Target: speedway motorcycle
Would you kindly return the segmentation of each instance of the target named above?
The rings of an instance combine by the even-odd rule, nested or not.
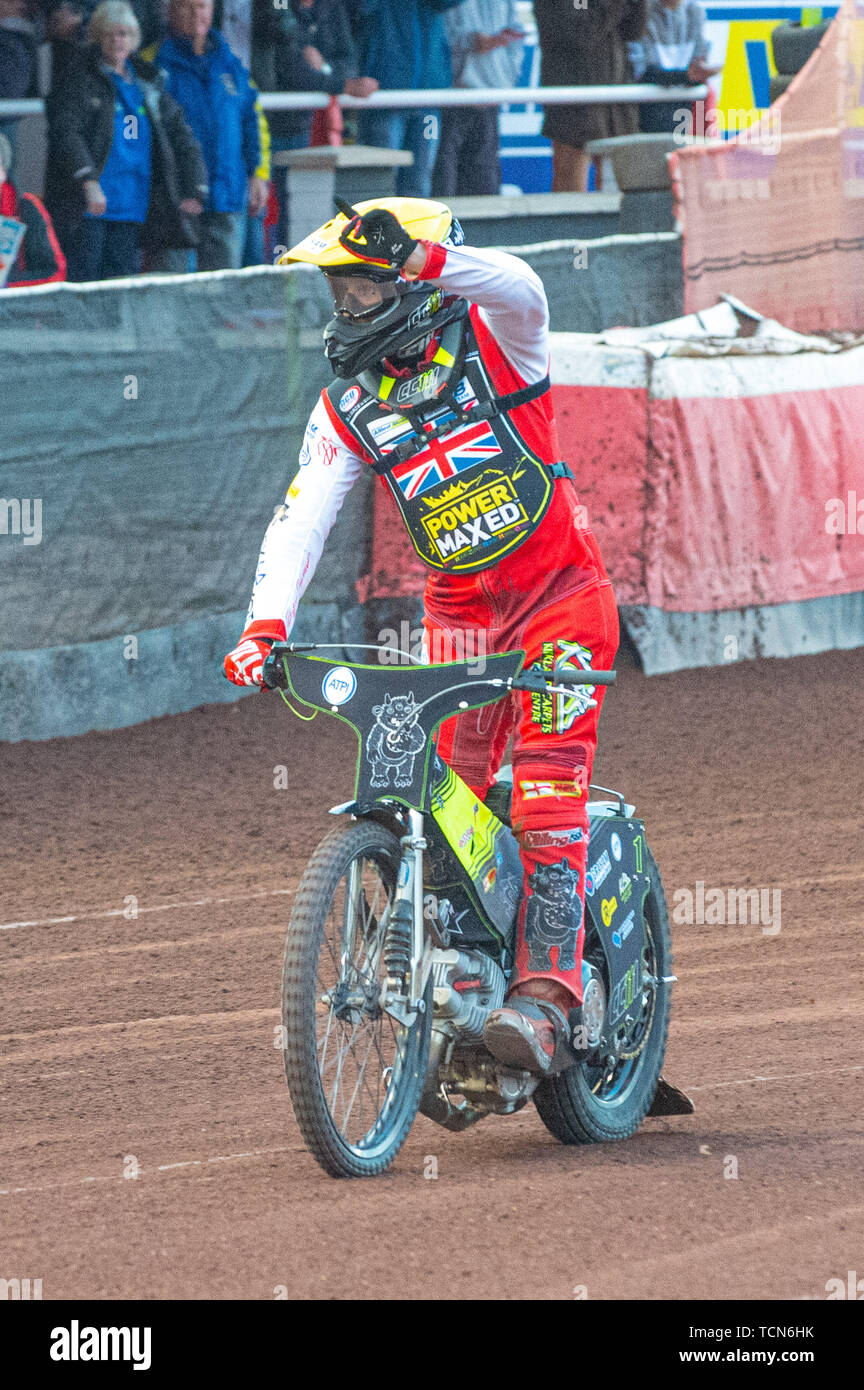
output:
[[[489,1114],[513,1114],[532,1100],[547,1128],[565,1145],[627,1139],[648,1114],[688,1113],[693,1105],[661,1077],[669,1023],[672,968],[669,921],[660,875],[635,810],[615,791],[589,803],[590,843],[585,889],[584,998],[573,1028],[573,1064],[546,1078],[500,1064],[484,1047],[484,1021],[504,1000],[512,968],[523,875],[517,842],[508,824],[512,786],[505,771],[481,801],[435,751],[435,733],[443,720],[523,691],[571,696],[613,683],[616,674],[560,663],[551,672],[525,668],[522,650],[489,656],[480,675],[475,663],[398,666],[366,665],[327,659],[323,644],[276,643],[265,664],[264,681],[307,721],[321,710],[349,725],[358,739],[353,799],[332,808],[331,815],[347,818],[315,850],[297,889],[287,933],[282,971],[282,1040],[287,1083],[298,1123],[311,1155],[333,1177],[375,1176],[392,1165],[419,1111],[447,1129],[461,1131]],[[547,895],[546,938],[532,939],[532,970],[550,969],[557,910],[564,938],[572,921],[567,874],[537,887]]]

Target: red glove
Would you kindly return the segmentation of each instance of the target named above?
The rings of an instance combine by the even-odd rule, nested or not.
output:
[[[224,662],[224,672],[227,678],[238,686],[263,686],[263,665],[274,641],[287,641],[286,627],[282,620],[259,620],[250,624],[243,632],[236,646],[226,656]]]

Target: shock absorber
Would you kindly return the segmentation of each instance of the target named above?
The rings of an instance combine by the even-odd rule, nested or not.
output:
[[[384,950],[384,958],[387,974],[387,988],[402,992],[410,970],[413,923],[413,909],[410,901],[403,898],[396,901],[393,906],[390,917]]]

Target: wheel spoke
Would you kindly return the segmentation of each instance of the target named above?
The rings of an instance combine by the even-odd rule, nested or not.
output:
[[[393,894],[374,859],[358,855],[342,877],[328,909],[318,969],[318,996],[328,996],[330,1004],[325,1022],[323,1012],[316,1016],[318,1070],[333,1122],[348,1143],[358,1143],[374,1130],[388,1101],[389,1087],[384,1089],[384,1078],[397,1070],[401,1044],[396,1022],[386,1013],[373,1014],[382,985],[383,947]],[[352,995],[367,994],[361,1007],[352,998],[342,1015],[339,997],[340,986]],[[374,1077],[370,1073],[370,1063],[374,1057]]]
[[[324,1168],[338,1177],[380,1171],[391,1162],[402,1143],[416,1109],[428,1038],[428,1021],[422,1014],[408,1029],[380,1004],[386,987],[385,948],[399,865],[399,841],[389,830],[366,823],[335,832],[315,852],[292,916],[283,969],[283,1015],[287,1032],[284,1063],[295,1114],[310,1151]]]

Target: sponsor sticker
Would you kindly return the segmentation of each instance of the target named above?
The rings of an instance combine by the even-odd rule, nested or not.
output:
[[[361,389],[358,385],[353,385],[343,394],[339,401],[339,408],[343,413],[347,413],[357,404],[361,397]]]
[[[408,401],[413,397],[433,391],[437,384],[440,374],[440,369],[436,364],[426,371],[415,377],[402,381],[396,390],[396,403]]]
[[[463,377],[460,382],[454,393],[454,397],[457,403],[462,405],[468,402],[476,401],[476,394],[470,384],[467,377]]]
[[[589,874],[593,884],[593,888],[599,888],[611,872],[612,866],[608,851],[604,850],[594,865],[590,867]]]
[[[613,857],[619,863],[622,856],[622,845],[620,837],[617,833],[613,833],[610,838],[610,846]]]
[[[439,309],[443,298],[443,292],[440,288],[434,290],[418,308],[414,310],[408,319],[405,326],[409,328],[423,322]]]
[[[357,685],[356,676],[350,668],[342,666],[331,669],[326,675],[322,683],[322,692],[324,697],[331,706],[339,706],[348,702],[354,695]]]
[[[633,929],[635,924],[635,915],[632,909],[617,930],[612,933],[612,942],[619,950]]]
[[[529,800],[547,797],[554,797],[581,798],[582,790],[573,783],[564,781],[523,780],[519,783],[524,800]]]
[[[317,450],[318,456],[324,466],[331,466],[335,460],[337,455],[337,449],[335,443],[327,437],[322,436],[317,442]]]
[[[618,899],[614,896],[608,899],[604,898],[601,905],[601,914],[604,925],[608,927],[618,907]]]
[[[527,514],[518,498],[511,480],[503,475],[499,481],[466,490],[464,485],[455,484],[434,500],[435,509],[421,519],[431,544],[443,559],[459,556],[490,541],[496,536],[528,521]]]
[[[579,843],[585,838],[581,826],[567,830],[556,830],[526,831],[522,833],[521,840],[523,847],[530,849],[553,847],[562,847],[573,844]]]
[[[311,460],[311,450],[312,444],[318,432],[318,425],[314,422],[310,422],[307,426],[301,451],[299,457],[299,463],[301,468],[309,464]]]
[[[573,693],[563,696],[556,694],[534,692],[531,698],[532,709],[531,716],[532,723],[539,725],[544,733],[563,733],[568,731],[579,717],[589,708],[594,686],[575,687]],[[548,674],[558,663],[566,671],[590,670],[592,655],[591,650],[578,643],[559,638],[555,641],[544,641],[541,651],[541,660],[532,667]],[[587,780],[585,769],[580,769],[582,776]]]
[[[370,435],[382,452],[386,452],[383,446],[413,431],[411,424],[405,417],[397,414],[389,414],[370,421],[368,427]]]
[[[629,876],[623,871],[618,880],[618,894],[622,904],[626,903],[632,894],[632,882]]]

